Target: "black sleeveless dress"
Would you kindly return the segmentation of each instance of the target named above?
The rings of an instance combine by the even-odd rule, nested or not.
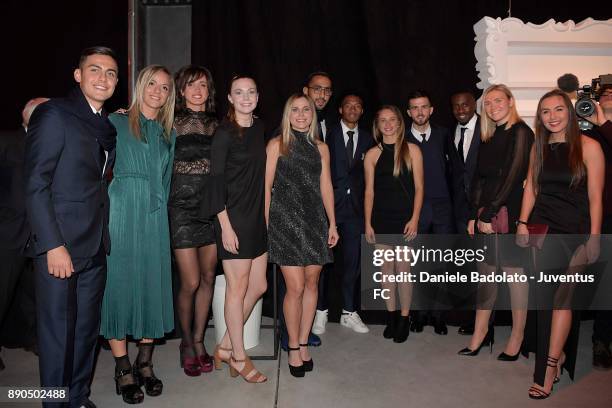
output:
[[[295,139],[291,146],[288,154],[278,158],[269,213],[269,224],[268,229],[270,261],[279,265],[286,266],[324,265],[333,261],[331,250],[327,244],[329,227],[323,204],[320,187],[320,180],[322,168],[319,150],[317,146],[309,142],[305,133],[294,131]]]
[[[565,143],[552,143],[547,146],[542,170],[539,176],[539,190],[529,222],[535,224],[545,224],[550,227],[544,240],[542,250],[537,252],[534,272],[559,275],[566,273],[571,258],[578,246],[584,244],[587,237],[590,230],[589,201],[586,175],[579,183],[572,185],[572,174],[569,165],[569,145]],[[552,318],[552,308],[571,308],[571,298],[558,295],[565,292],[566,286],[571,284],[540,284],[530,285],[530,308],[538,309],[530,312],[525,337],[527,350],[537,354],[533,381],[543,386],[545,377]],[[573,380],[576,359],[580,319],[579,313],[573,310],[572,325],[564,349],[566,356],[565,367]],[[542,253],[553,254],[555,256],[537,256]]]
[[[174,159],[172,181],[168,204],[171,240],[172,247],[176,249],[185,248],[194,248],[215,243],[215,236],[212,218],[200,218],[200,208],[203,195],[210,194],[208,187],[210,167],[212,137],[219,123],[214,116],[204,112],[197,112],[187,109],[185,112],[177,115],[174,126],[177,134]]]
[[[378,235],[379,234],[402,234],[406,224],[412,217],[415,194],[414,182],[412,172],[407,169],[404,162],[402,165],[402,170],[397,178],[393,175],[394,161],[394,144],[382,144],[378,146],[382,151],[375,166],[374,183],[374,199],[372,213],[372,227],[377,235],[376,239],[377,243],[389,244],[393,245],[401,243]]]

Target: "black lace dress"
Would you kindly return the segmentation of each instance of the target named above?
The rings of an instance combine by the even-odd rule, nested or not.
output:
[[[195,112],[188,109],[184,113],[178,114],[175,120],[175,126],[177,137],[176,142],[171,191],[168,204],[172,247],[176,249],[185,248],[195,248],[215,243],[215,233],[212,219],[203,218],[200,214],[201,202],[208,189],[211,157],[211,147],[213,135],[218,125],[218,120],[213,116],[205,112]]]

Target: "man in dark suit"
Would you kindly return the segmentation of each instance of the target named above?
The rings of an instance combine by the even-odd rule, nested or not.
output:
[[[13,337],[18,336],[14,332],[19,329],[26,329],[28,339],[24,338],[19,342],[30,348],[34,345],[29,343],[35,340],[35,336],[28,328],[35,324],[34,310],[24,310],[23,316],[14,316],[19,328],[15,323],[9,327],[5,326],[8,311],[13,299],[17,298],[17,284],[21,281],[26,286],[31,281],[25,278],[22,274],[29,270],[27,259],[22,253],[29,235],[29,227],[26,220],[23,186],[23,167],[26,133],[31,114],[38,105],[47,101],[47,98],[36,98],[27,102],[22,112],[22,126],[17,131],[9,132],[0,136],[0,326],[3,332],[10,331]],[[22,292],[33,292],[33,287],[21,287]],[[0,358],[0,370],[4,369],[4,364]],[[29,304],[23,304],[23,308],[28,309]],[[33,300],[28,299],[31,304]]]
[[[408,99],[408,108],[407,112],[412,121],[411,127],[407,131],[407,140],[418,145],[421,149],[423,159],[424,181],[424,201],[419,220],[419,234],[450,234],[454,233],[453,214],[447,176],[448,168],[446,153],[448,137],[448,129],[431,123],[430,118],[434,109],[429,94],[421,89],[410,93]],[[410,330],[417,332],[423,331],[423,326],[431,320],[436,334],[447,335],[447,329],[444,319],[440,311],[421,313],[414,311]],[[437,290],[432,296],[436,297]]]
[[[40,106],[33,114],[26,140],[25,165],[25,196],[27,215],[31,230],[27,251],[34,259],[37,295],[37,314],[41,387],[69,387],[69,407],[94,406],[88,398],[96,343],[99,331],[100,311],[106,276],[106,255],[110,250],[108,227],[108,198],[106,181],[104,175],[112,166],[115,150],[116,132],[103,110],[103,103],[111,97],[116,86],[118,69],[114,52],[106,47],[92,47],[83,51],[73,75],[78,85],[65,99],[54,99]]]
[[[335,210],[336,220],[341,241],[340,246],[342,262],[342,270],[336,262],[334,269],[336,273],[342,271],[343,310],[340,319],[340,324],[359,333],[366,333],[370,330],[362,321],[356,310],[355,290],[358,285],[360,274],[360,244],[361,236],[364,232],[364,217],[363,212],[365,183],[364,178],[363,159],[367,150],[373,146],[373,139],[371,134],[366,128],[359,126],[359,121],[363,113],[363,101],[360,96],[353,94],[346,94],[342,99],[339,110],[341,117],[340,121],[329,128],[327,135],[327,142],[330,152],[330,161],[332,182],[334,189]],[[318,327],[322,324],[323,331],[328,314],[328,310],[317,310],[315,321]],[[322,329],[313,325],[313,331]]]
[[[449,145],[447,149],[450,163],[450,169],[454,217],[457,234],[465,234],[467,230],[467,224],[469,213],[469,202],[471,183],[476,169],[478,152],[480,145],[480,119],[476,112],[476,99],[471,91],[462,91],[454,93],[451,97],[451,107],[457,123],[448,140]],[[468,311],[461,313],[459,333],[470,336],[473,332],[474,312]],[[470,285],[465,288],[466,293],[471,290]]]
[[[323,71],[317,71],[310,74],[309,75],[303,88],[303,93],[313,99],[317,113],[319,132],[323,141],[326,141],[326,137],[328,130],[328,124],[326,118],[326,109],[332,94],[332,81],[330,75]]]

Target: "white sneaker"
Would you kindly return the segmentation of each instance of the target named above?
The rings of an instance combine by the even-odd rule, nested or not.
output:
[[[341,314],[340,325],[350,328],[354,331],[358,333],[368,333],[369,329],[362,321],[360,317],[357,312],[348,312],[342,309],[342,316]]]
[[[325,333],[325,328],[326,324],[328,321],[328,310],[316,310],[316,313],[313,325],[311,330],[313,334],[320,335],[324,333]]]

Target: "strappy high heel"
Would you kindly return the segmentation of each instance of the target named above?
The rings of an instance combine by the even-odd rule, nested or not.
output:
[[[538,388],[534,386],[531,386],[528,391],[529,398],[539,400],[549,398],[553,390],[554,386],[554,379],[551,385],[551,390],[548,392],[542,389]],[[548,355],[547,360],[547,367],[555,368],[555,372],[557,373],[559,359],[554,358]],[[555,379],[557,378],[556,373],[555,375]]]
[[[309,372],[313,371],[314,364],[313,361],[312,356],[311,359],[307,361],[303,361],[303,365],[304,369],[305,372]],[[299,344],[300,347],[308,347],[308,343],[304,344]]]
[[[200,368],[201,373],[208,373],[212,371],[213,369],[213,360],[211,356],[205,351],[204,350],[204,354],[197,355],[197,352],[196,354],[196,358],[199,362]],[[202,344],[203,349],[205,350],[205,345],[204,347],[203,341],[195,341],[194,344]]]
[[[298,377],[296,378],[304,377],[305,373],[305,368],[304,363],[298,366],[292,366],[288,360],[288,365],[290,373],[293,377]],[[288,347],[288,359],[291,352],[292,351],[298,351],[299,353],[300,347]]]
[[[565,353],[562,352],[561,356],[560,356],[557,369],[557,373],[553,381],[553,385],[559,382],[560,380],[560,376],[563,375],[563,371],[566,358]]]
[[[490,353],[492,353],[494,341],[494,326],[488,326],[488,330],[483,340],[477,349],[473,350],[468,347],[464,348],[458,352],[459,355],[470,356],[475,356],[479,354],[480,350],[483,346],[490,346]]]
[[[237,360],[232,356],[230,358],[230,373],[231,377],[236,377],[239,375],[246,381],[250,383],[262,383],[267,381],[267,377],[266,377],[255,368],[248,356],[241,360]],[[239,372],[231,363],[244,363],[243,367]]]
[[[218,344],[215,348],[213,355],[214,362],[214,366],[216,370],[221,370],[222,368],[222,363],[226,363],[229,367],[230,366],[230,362],[232,349],[225,348]],[[220,351],[224,351],[229,352],[229,357],[227,358],[223,358],[220,353]]]

